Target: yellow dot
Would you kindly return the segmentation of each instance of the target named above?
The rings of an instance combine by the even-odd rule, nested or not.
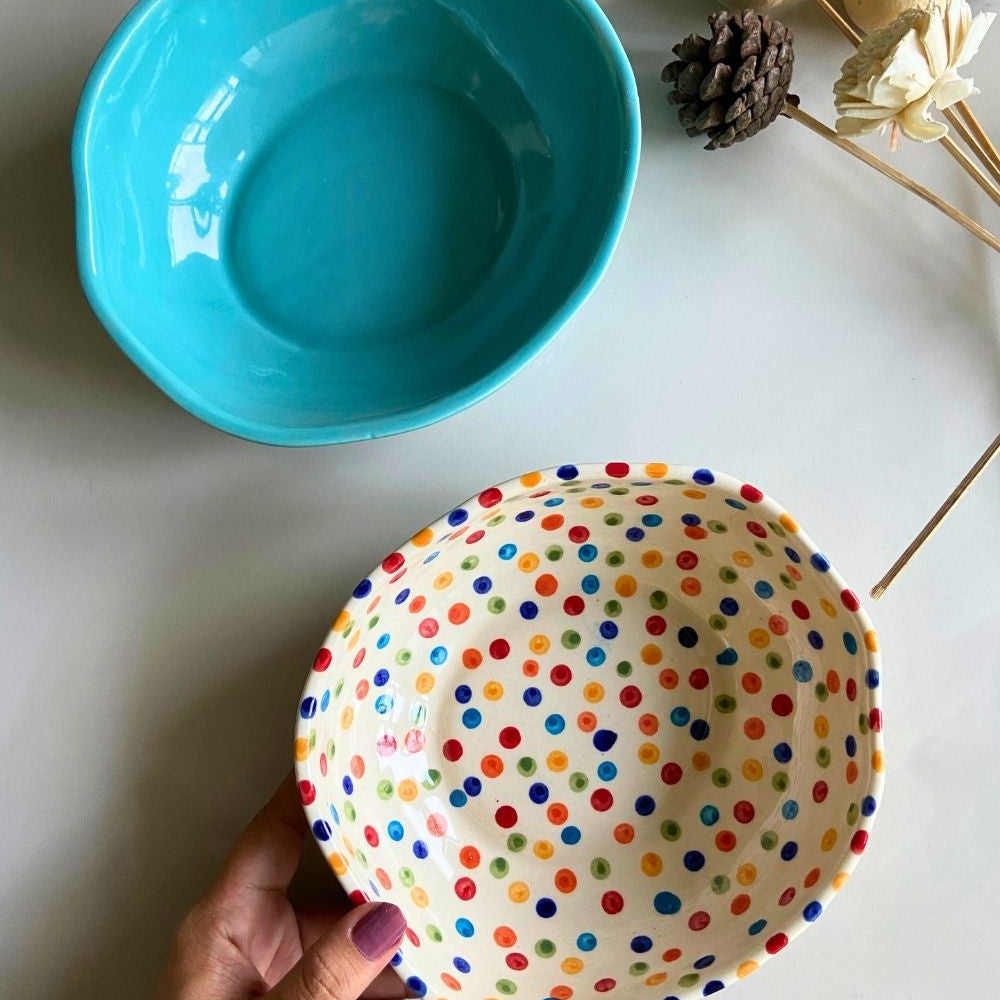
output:
[[[737,969],[737,975],[738,979],[743,979],[751,975],[757,970],[759,966],[757,962],[753,960],[746,960],[739,965]]]
[[[498,701],[503,697],[504,691],[503,685],[497,681],[490,681],[483,687],[483,694],[486,699],[492,701]]]
[[[646,476],[652,479],[656,479],[665,477],[669,471],[668,465],[664,463],[649,463],[645,465],[644,471]]]
[[[658,972],[646,978],[645,985],[654,986],[662,984],[667,978],[667,974],[663,972]]]
[[[547,767],[554,772],[562,772],[568,767],[568,756],[563,752],[558,750],[550,752],[546,759]]]
[[[584,699],[590,703],[595,703],[599,702],[603,699],[605,694],[603,686],[597,682],[589,682],[583,689]]]
[[[882,773],[884,769],[884,756],[882,750],[876,750],[872,752],[871,762],[873,770],[877,773]]]
[[[354,717],[354,710],[352,706],[346,706],[343,710],[340,717],[340,724],[342,729],[346,730],[352,725]]]
[[[748,639],[751,645],[759,649],[764,649],[770,644],[770,636],[766,630],[759,628],[755,628],[750,631],[748,635]]]
[[[662,553],[656,550],[648,550],[641,555],[641,561],[644,567],[649,568],[657,568],[662,564],[663,560]]]
[[[617,578],[615,585],[615,590],[618,595],[626,598],[631,597],[637,592],[637,582],[634,576],[627,574],[623,574]]]
[[[533,652],[539,654],[545,654],[549,649],[551,644],[549,638],[541,634],[535,634],[529,641],[529,649]]]
[[[544,840],[538,840],[533,846],[533,852],[535,856],[543,860],[549,860],[554,854],[554,846],[550,841]]]
[[[604,505],[604,501],[602,498],[594,496],[590,496],[582,499],[581,502],[581,506],[587,509],[596,509]]]
[[[814,731],[817,737],[824,739],[829,735],[830,728],[828,719],[823,714],[817,716],[814,722]]]
[[[361,636],[361,630],[355,630],[350,639],[347,647],[349,651],[354,649],[358,644],[360,640]]]
[[[530,891],[528,885],[521,881],[515,881],[509,886],[508,895],[511,900],[516,903],[523,903],[530,897]]]
[[[296,761],[304,761],[308,758],[309,748],[308,740],[304,738],[296,738],[294,745],[294,755]]]
[[[563,973],[569,975],[574,975],[579,973],[583,969],[584,965],[581,959],[575,957],[571,957],[563,960],[560,967]]]
[[[356,856],[355,849],[352,842],[345,836],[342,838],[345,849],[353,860]]]
[[[537,485],[541,482],[541,473],[536,471],[522,475],[519,480],[521,484],[526,487],[533,487]]]
[[[662,659],[662,652],[659,647],[654,644],[648,644],[643,646],[640,652],[640,657],[643,663],[650,665],[658,664]]]
[[[702,771],[707,769],[711,764],[711,758],[705,751],[698,751],[693,754],[692,759],[692,765],[696,771]]]
[[[706,498],[706,493],[700,489],[690,488],[682,491],[682,495],[689,499],[696,500],[702,500]]]
[[[435,589],[440,590],[445,589],[451,585],[454,579],[453,573],[449,571],[444,571],[435,578],[433,585]]]
[[[833,828],[829,828],[823,835],[820,842],[821,850],[828,853],[836,845],[837,839],[837,831]]]
[[[410,778],[400,780],[397,790],[399,796],[402,801],[410,802],[416,799],[418,792],[418,788],[416,782]]]
[[[638,757],[641,762],[645,764],[654,764],[660,759],[660,753],[659,749],[655,744],[647,742],[639,746],[638,753]]]
[[[433,539],[433,532],[430,527],[426,527],[411,538],[412,544],[418,547],[426,547]]]
[[[340,633],[346,630],[351,621],[351,616],[346,610],[342,610],[338,614],[333,624],[333,631]]]
[[[821,598],[820,603],[821,608],[828,617],[835,618],[837,617],[837,611],[834,605],[826,598]]]
[[[866,649],[871,652],[878,652],[879,647],[878,644],[877,633],[871,629],[865,632],[864,638]]]
[[[416,886],[411,889],[410,895],[413,902],[417,907],[422,908],[428,907],[429,899],[428,895],[423,888]]]
[[[422,672],[417,677],[415,681],[415,687],[418,693],[422,694],[426,694],[433,690],[437,679],[429,672]]]
[[[836,875],[832,881],[832,886],[835,891],[840,891],[842,887],[846,884],[849,879],[849,873],[845,872],[841,872]]]
[[[760,780],[763,776],[764,770],[760,761],[755,759],[748,759],[744,761],[741,769],[743,776],[746,780],[755,782]]]
[[[737,868],[736,877],[739,884],[745,887],[753,884],[757,876],[757,868],[751,863],[744,863]]]
[[[733,559],[735,563],[741,567],[746,568],[753,566],[754,561],[752,556],[747,552],[743,550],[738,550],[733,553]]]
[[[655,877],[661,873],[663,866],[661,856],[651,852],[643,855],[640,862],[641,868],[644,874],[651,877]]]
[[[540,561],[537,554],[529,552],[522,555],[518,560],[518,568],[524,572],[532,572],[537,569]]]
[[[337,852],[332,852],[327,859],[331,868],[336,875],[341,876],[345,874],[347,870],[347,865],[345,860],[341,854]]]
[[[796,533],[799,531],[799,527],[796,521],[786,512],[779,517],[780,524],[789,532]]]

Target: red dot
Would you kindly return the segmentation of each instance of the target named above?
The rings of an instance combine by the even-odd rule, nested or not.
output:
[[[572,680],[572,671],[566,664],[556,664],[550,672],[550,679],[553,684],[560,687],[566,686]]]
[[[607,463],[605,469],[606,473],[609,477],[616,478],[624,478],[628,476],[630,468],[628,463],[617,462]]]
[[[761,490],[754,486],[749,484],[744,484],[740,490],[740,494],[743,499],[752,503],[758,503],[762,501],[764,496]]]
[[[612,978],[603,978],[594,983],[594,988],[595,992],[600,993],[608,992],[614,989],[616,985],[616,980]]]
[[[502,638],[498,638],[492,641],[489,647],[490,654],[493,659],[500,660],[504,659],[510,654],[510,646],[508,641]]]
[[[860,602],[856,594],[851,589],[845,589],[840,594],[841,600],[846,609],[852,612],[856,612],[860,610]]]
[[[613,797],[610,791],[605,788],[599,788],[592,793],[590,801],[593,808],[599,812],[605,812],[613,805]]]
[[[432,638],[439,632],[439,624],[434,618],[426,618],[420,622],[418,629],[419,634],[425,638]]]
[[[645,506],[651,506],[656,505],[659,501],[657,496],[645,494],[647,495],[641,495],[636,498],[636,503]]]
[[[790,627],[787,621],[782,615],[776,614],[770,617],[768,623],[770,631],[775,635],[780,636],[786,635]]]
[[[683,955],[681,949],[675,948],[669,948],[662,955],[662,960],[668,963],[676,961]]]
[[[747,522],[746,526],[749,532],[759,538],[765,538],[767,535],[766,529],[757,522],[751,520]]]
[[[620,693],[620,702],[627,708],[635,708],[642,702],[642,692],[637,686],[629,685],[622,689]]]
[[[388,573],[393,573],[403,566],[405,560],[403,555],[398,552],[394,552],[385,558],[381,565],[383,570]]]
[[[574,616],[580,615],[584,611],[585,607],[583,599],[578,595],[572,595],[564,600],[564,610],[567,615]]]
[[[748,894],[742,893],[734,897],[730,905],[731,914],[738,916],[746,912],[749,908],[751,904],[751,898]]]
[[[418,595],[412,599],[408,606],[408,610],[412,613],[416,614],[423,610],[426,604],[426,598],[421,595]]]
[[[363,646],[356,655],[353,662],[353,668],[357,669],[365,659],[366,650]]]
[[[474,544],[480,540],[485,536],[485,530],[479,529],[466,537],[465,542],[468,546]]]
[[[658,636],[665,633],[667,625],[666,620],[661,616],[657,615],[653,615],[646,619],[645,627],[647,632],[651,635]]]
[[[708,533],[703,527],[696,525],[689,525],[684,528],[685,536],[693,540],[701,540],[707,537]]]
[[[711,917],[707,911],[696,911],[689,916],[688,925],[691,930],[696,932],[701,931],[708,927],[711,921]]]
[[[664,765],[661,770],[661,780],[668,785],[675,785],[680,781],[683,775],[683,769],[677,762],[669,762]]]
[[[476,884],[473,879],[463,876],[455,881],[454,889],[456,896],[464,901],[471,900],[476,894]]]
[[[456,739],[447,739],[442,746],[442,752],[445,758],[449,761],[454,762],[458,761],[462,757],[464,750],[462,743]]]
[[[505,829],[509,829],[517,823],[518,815],[516,811],[512,806],[506,805],[499,807],[495,813],[496,824]]]
[[[521,735],[519,729],[513,726],[509,726],[502,729],[499,734],[499,741],[501,745],[507,749],[512,749],[517,747],[521,741]]]
[[[361,905],[367,902],[368,898],[365,893],[358,889],[354,889],[349,894],[349,900],[355,905]]]
[[[676,557],[676,563],[678,567],[685,571],[689,571],[695,568],[698,564],[698,556],[693,552],[689,550],[682,550]]]
[[[813,800],[818,804],[823,802],[827,798],[828,792],[828,786],[826,782],[821,779],[814,784],[812,791]]]
[[[767,952],[772,955],[776,954],[784,948],[788,943],[788,938],[786,934],[779,932],[768,939],[765,946]]]
[[[589,539],[590,535],[589,529],[581,525],[570,527],[568,534],[569,539],[575,543],[581,543],[585,542]]]
[[[810,888],[815,885],[819,878],[821,873],[819,867],[814,867],[807,874],[803,883],[804,888]]]
[[[478,498],[481,506],[485,508],[490,508],[499,503],[502,498],[502,493],[499,488],[493,487],[482,492]]]
[[[731,852],[735,847],[737,843],[737,839],[734,833],[728,830],[723,830],[718,833],[715,838],[716,847],[721,851],[725,853]]]
[[[882,732],[882,715],[881,710],[877,708],[873,708],[869,714],[869,725],[873,732]]]
[[[779,716],[785,717],[791,714],[794,708],[793,700],[786,694],[777,694],[772,700],[771,706],[774,713]]]
[[[857,695],[857,685],[854,678],[851,678],[846,681],[845,688],[845,693],[849,702],[855,702]]]
[[[329,649],[321,648],[315,656],[312,669],[317,672],[323,672],[328,668],[332,660],[332,655]]]
[[[755,818],[755,809],[752,803],[747,800],[741,800],[735,804],[733,810],[735,819],[742,824],[750,823]]]
[[[363,679],[356,685],[356,697],[359,701],[364,700],[368,693],[370,686],[367,679]]]
[[[861,855],[864,851],[867,845],[868,839],[868,833],[864,830],[857,830],[854,834],[851,840],[850,847],[851,851],[857,855]]]
[[[783,891],[779,897],[778,902],[780,906],[786,906],[794,900],[796,893],[796,889],[793,887],[788,887]]]
[[[708,686],[710,678],[708,672],[703,668],[697,668],[691,671],[688,679],[691,686],[697,690],[701,690]]]
[[[298,787],[301,800],[304,805],[308,805],[315,801],[316,795],[316,790],[314,785],[311,781],[303,780],[298,782]]]
[[[796,617],[802,620],[807,620],[810,616],[810,612],[807,606],[800,600],[794,600],[791,605],[791,608]]]
[[[521,953],[513,952],[506,956],[505,961],[508,967],[516,971],[522,971],[527,968],[529,963],[527,957]]]
[[[416,932],[411,928],[406,928],[405,934],[407,938],[414,947],[420,947],[420,939]]]
[[[364,836],[367,843],[372,847],[376,847],[379,845],[380,839],[378,834],[374,827],[370,825],[366,825],[364,829]]]
[[[602,907],[607,914],[617,914],[623,910],[624,902],[622,895],[615,891],[608,891],[603,894],[601,901]]]

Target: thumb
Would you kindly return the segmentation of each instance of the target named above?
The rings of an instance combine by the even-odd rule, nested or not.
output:
[[[268,996],[272,1000],[356,1000],[383,970],[400,941],[406,928],[405,918],[399,908],[390,903],[380,902],[359,907],[342,919],[307,950],[300,961],[278,984]]]

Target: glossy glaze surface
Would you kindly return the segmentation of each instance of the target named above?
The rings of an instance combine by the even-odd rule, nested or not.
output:
[[[611,463],[606,466],[564,466],[485,490],[412,538],[359,583],[316,658],[299,706],[295,750],[300,790],[314,835],[353,899],[388,898],[405,909],[411,932],[395,962],[415,995],[448,998],[639,996],[700,998],[748,975],[821,915],[864,851],[883,785],[878,640],[857,598],[791,516],[753,485],[704,469]]]
[[[105,325],[149,376],[194,413],[233,433],[279,444],[311,444],[385,435],[430,422],[469,404],[500,385],[532,357],[580,305],[605,268],[628,209],[638,154],[638,109],[632,73],[610,26],[593,0],[275,0],[264,4],[147,0],[125,20],[92,73],[80,110],[74,148],[81,268],[86,290]]]

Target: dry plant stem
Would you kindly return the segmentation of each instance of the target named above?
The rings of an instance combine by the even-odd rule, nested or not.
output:
[[[962,119],[953,108],[948,108],[943,113],[948,122],[958,135],[975,154],[997,184],[1000,184],[1000,165],[994,164]]]
[[[1000,153],[988,136],[971,109],[963,100],[956,105],[959,113],[962,117],[991,162],[1000,169]]]
[[[982,188],[995,204],[1000,205],[1000,191],[980,169],[949,136],[945,136],[939,140],[967,174]]]
[[[783,113],[897,183],[933,206],[1000,254],[1000,240],[956,208],[914,180],[854,143],[840,136],[834,131],[794,105],[787,103]]]
[[[987,449],[977,462],[887,573],[869,593],[875,601],[880,598],[908,563],[913,556],[931,536],[945,519],[957,503],[1000,452],[1000,436],[998,436]]]

